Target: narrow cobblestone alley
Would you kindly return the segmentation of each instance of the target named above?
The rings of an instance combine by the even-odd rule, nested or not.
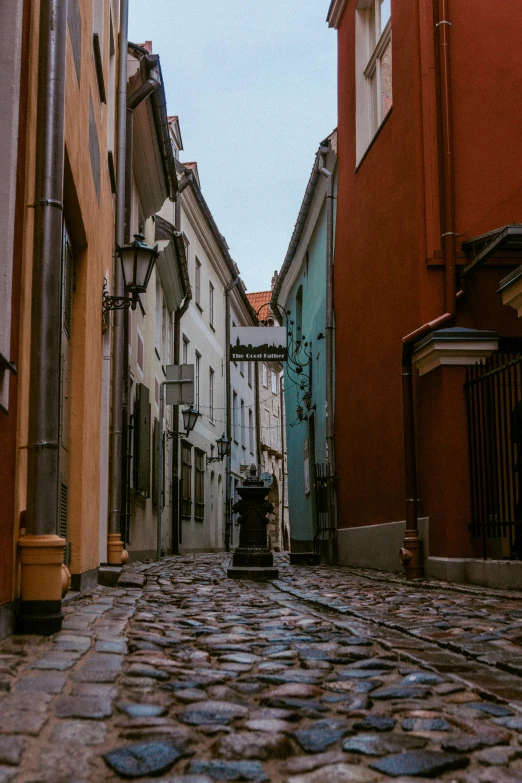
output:
[[[471,783],[522,782],[522,594],[451,586],[440,583],[405,584],[400,577],[333,567],[293,568],[279,555],[280,580],[272,584],[240,583],[226,578],[227,555],[166,558],[162,563],[136,563],[127,568],[118,588],[101,588],[66,605],[63,630],[52,638],[11,636],[0,645],[0,680],[2,715],[0,726],[0,781],[75,783],[128,779],[161,780],[171,783],[211,783],[215,781],[266,781],[296,783],[365,783],[433,779]]]

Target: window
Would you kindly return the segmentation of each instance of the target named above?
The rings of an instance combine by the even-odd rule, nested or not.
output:
[[[159,381],[157,376],[155,374],[155,402],[158,407],[159,405]]]
[[[244,400],[241,399],[240,406],[240,423],[241,431],[240,435],[241,439],[241,444],[243,448],[247,448],[246,447],[245,416],[245,411]]]
[[[201,264],[198,258],[196,256],[195,267],[195,303],[201,311]]]
[[[196,351],[195,358],[195,406],[197,410],[199,410],[200,402],[200,375],[201,355]]]
[[[278,419],[275,413],[272,416],[272,431],[271,442],[273,447],[279,452],[279,432]]]
[[[234,390],[233,395],[232,417],[233,435],[234,440],[237,444],[239,441],[239,435],[238,431],[239,427],[238,414],[238,395]]]
[[[253,363],[251,362],[247,362],[248,382],[249,386],[252,387],[253,379]]]
[[[144,370],[144,344],[142,334],[137,326],[137,365],[142,374]]]
[[[239,368],[241,376],[245,377],[244,376],[244,364],[245,364],[242,360],[239,364]]]
[[[295,319],[296,329],[296,334],[295,339],[300,340],[302,336],[302,315],[303,293],[303,289],[301,285],[297,291],[296,298],[296,315]]]
[[[248,419],[249,441],[249,449],[251,454],[254,455],[254,431],[253,418],[253,414],[251,409],[249,409]]]
[[[359,0],[356,19],[356,138],[357,164],[360,160],[392,107],[392,52],[391,29],[391,0]]]
[[[209,282],[209,325],[214,329],[214,287],[212,283],[213,282]]]
[[[209,368],[209,418],[212,423],[214,420],[214,370],[211,368]]]
[[[189,344],[190,342],[188,338],[184,335],[183,334],[182,355],[182,363],[184,364],[188,364],[188,358]]]
[[[195,519],[201,521],[204,519],[204,509],[205,505],[204,498],[204,479],[205,475],[204,468],[204,463],[205,453],[197,448],[195,451]]]
[[[186,235],[184,233],[183,235],[183,239],[185,247],[186,260],[187,266],[187,270],[190,275],[190,263],[189,265],[190,257],[190,243]]]
[[[192,449],[190,444],[182,443],[181,448],[181,483],[182,507],[181,512],[184,517],[191,517],[192,497]]]
[[[162,293],[159,275],[156,275],[156,293],[155,316],[155,348],[158,358],[161,358],[161,341],[162,319]]]
[[[277,376],[276,372],[272,371],[271,374],[271,384],[272,392],[273,394],[277,394],[278,388],[277,380]]]
[[[262,382],[264,387],[268,389],[268,368],[266,363],[263,363],[262,368]]]

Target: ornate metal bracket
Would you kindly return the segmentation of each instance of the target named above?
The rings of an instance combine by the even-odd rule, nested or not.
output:
[[[121,310],[130,308],[132,304],[132,299],[126,296],[123,297],[111,296],[108,291],[107,284],[107,278],[104,278],[104,281],[102,297],[103,304],[102,305],[102,331],[105,335],[108,327],[107,318],[109,311]]]

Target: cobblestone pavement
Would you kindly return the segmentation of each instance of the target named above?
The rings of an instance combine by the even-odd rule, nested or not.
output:
[[[130,566],[118,588],[101,588],[68,604],[62,631],[52,638],[12,636],[0,643],[0,782],[75,783],[129,779],[175,783],[212,783],[216,781],[266,781],[296,783],[366,783],[441,780],[463,783],[499,783],[522,780],[522,594],[452,587],[436,582],[408,585],[399,577],[332,567],[292,567],[280,556],[280,581],[266,585],[227,581],[225,555],[199,555]]]

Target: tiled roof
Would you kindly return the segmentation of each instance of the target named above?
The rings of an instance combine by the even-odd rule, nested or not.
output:
[[[259,292],[247,293],[247,297],[252,307],[257,314],[259,320],[267,320],[269,313],[269,305],[272,293],[271,291],[263,291]]]

